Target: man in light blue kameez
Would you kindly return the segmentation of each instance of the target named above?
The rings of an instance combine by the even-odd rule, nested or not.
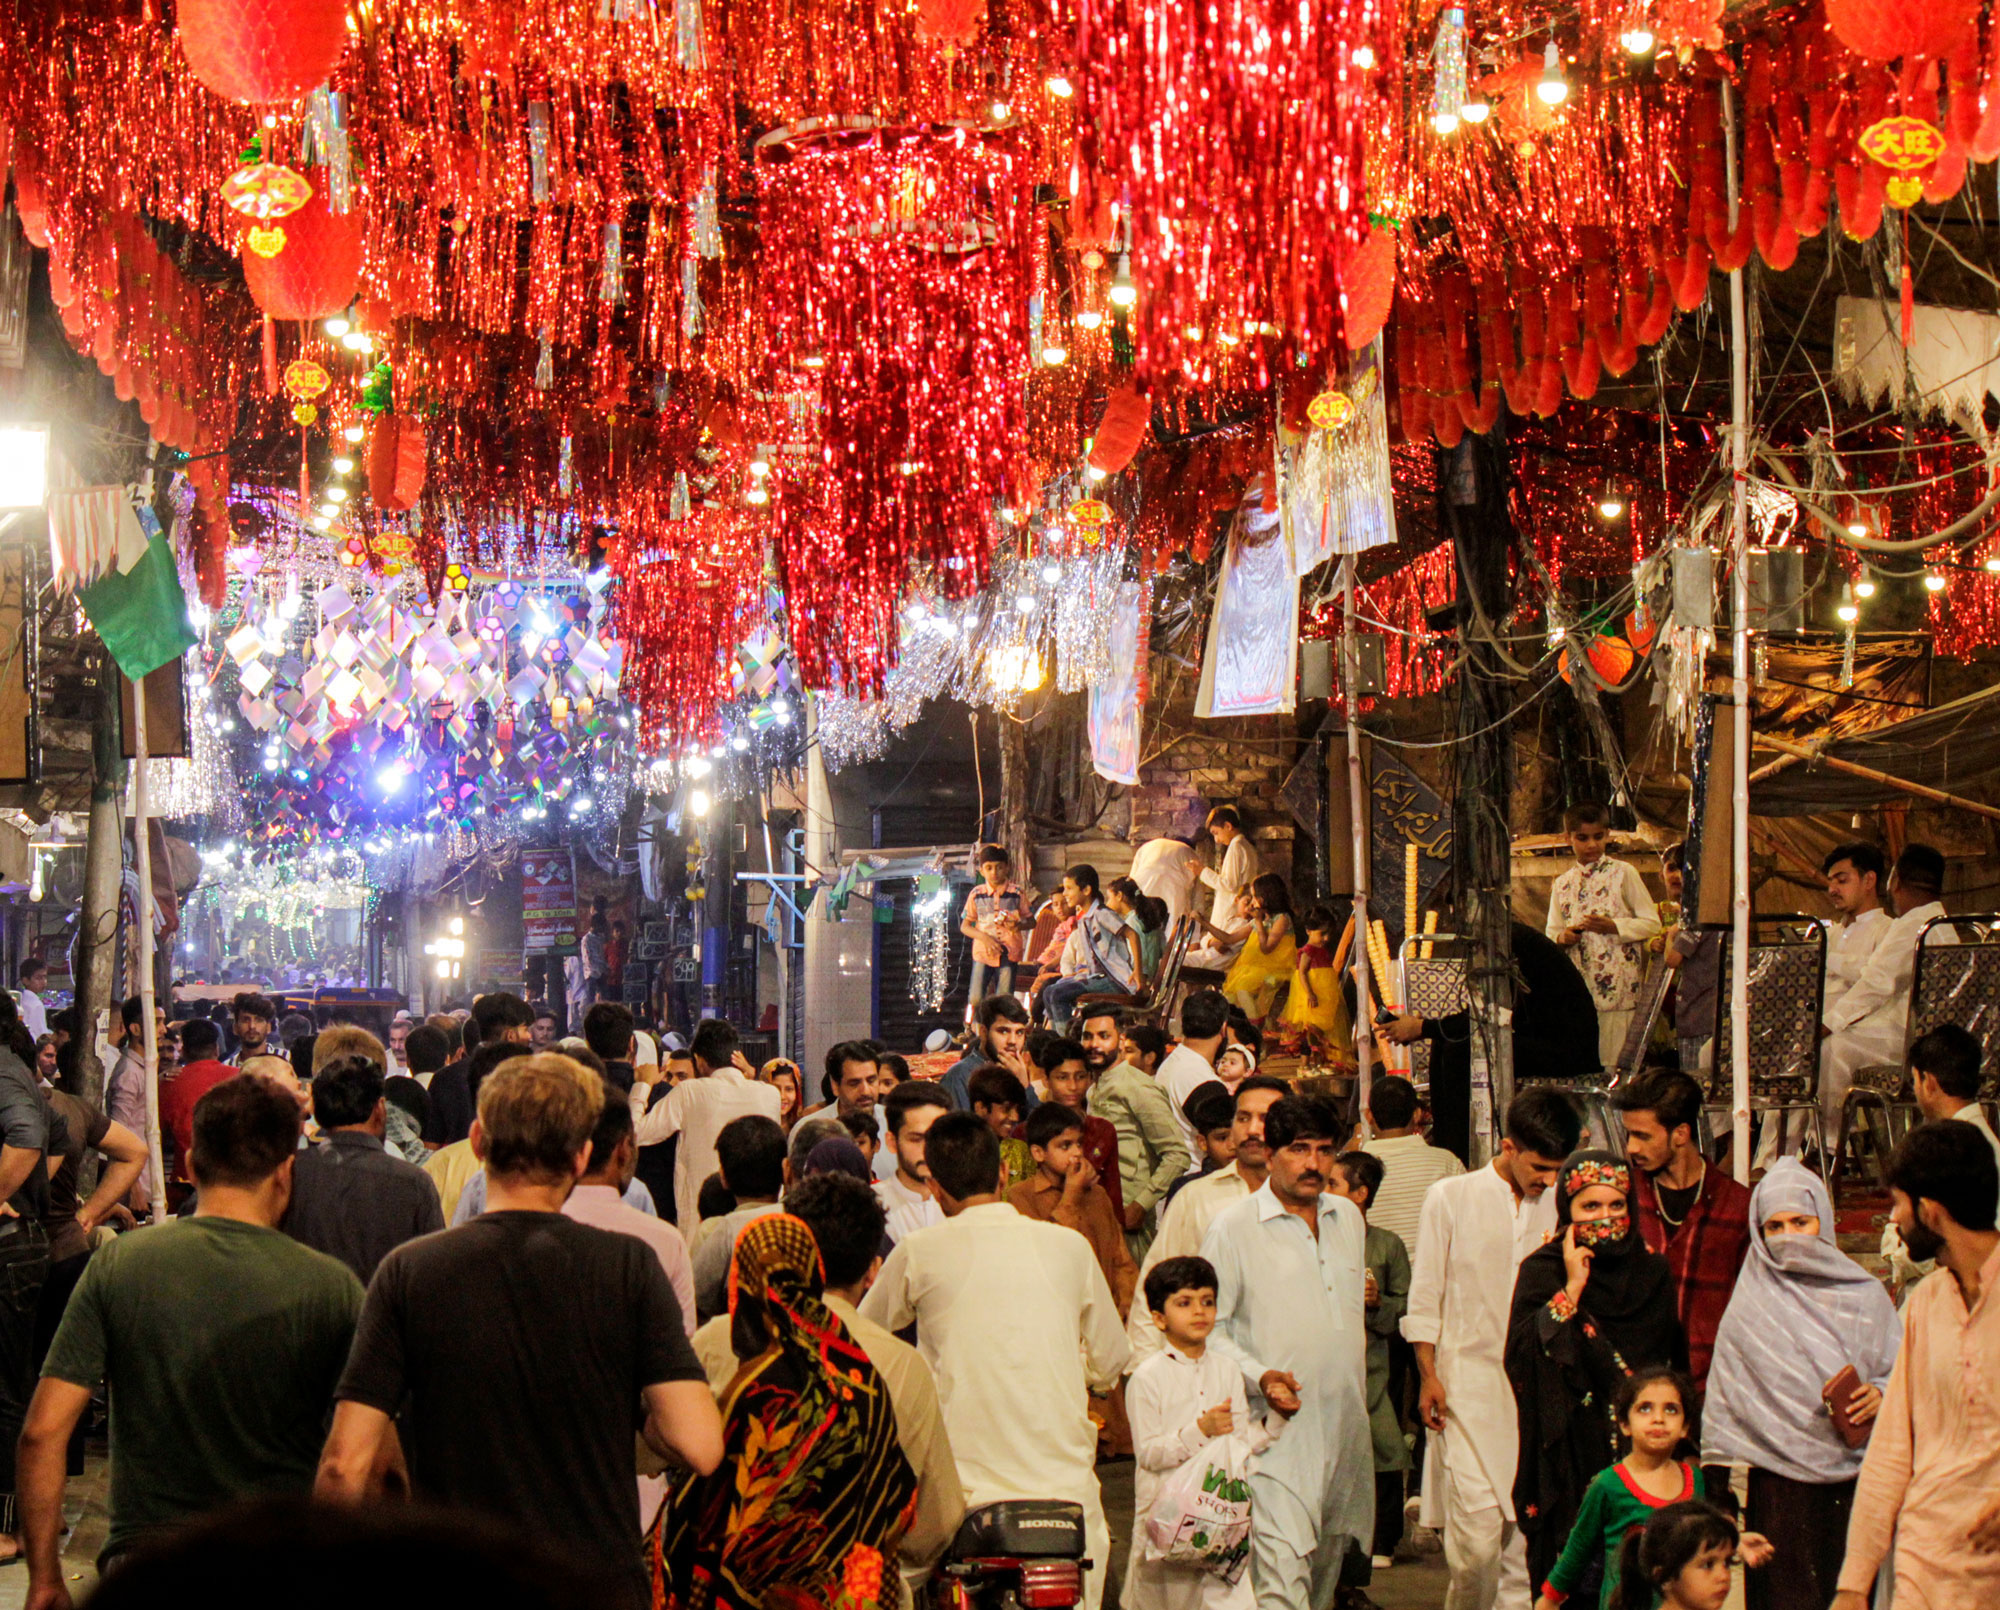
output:
[[[1322,1098],[1292,1096],[1277,1102],[1264,1117],[1270,1172],[1262,1188],[1220,1213],[1206,1233],[1202,1251],[1218,1272],[1217,1325],[1209,1343],[1237,1359],[1252,1395],[1282,1409],[1295,1400],[1299,1406],[1283,1438],[1253,1467],[1251,1576],[1258,1610],[1327,1610],[1334,1602],[1346,1553],[1366,1548],[1373,1531],[1373,1456],[1365,1394],[1365,1222],[1354,1204],[1325,1190],[1345,1128],[1333,1106]]]

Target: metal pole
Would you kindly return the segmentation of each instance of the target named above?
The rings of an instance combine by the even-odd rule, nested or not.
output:
[[[1741,268],[1730,271],[1732,428],[1731,446],[1733,490],[1731,519],[1732,587],[1732,930],[1730,979],[1732,1147],[1733,1171],[1738,1182],[1747,1183],[1751,1158],[1750,1125],[1748,972],[1751,922],[1749,788],[1751,726],[1748,691],[1750,674],[1747,471],[1749,456],[1748,338],[1743,272]],[[1734,235],[1741,203],[1736,149],[1734,101],[1726,79],[1720,86],[1724,121],[1730,229]]]
[[[1353,932],[1350,951],[1355,985],[1354,1043],[1357,1060],[1357,1113],[1366,1115],[1373,1061],[1373,1039],[1369,995],[1368,917],[1370,864],[1366,808],[1367,793],[1363,771],[1356,687],[1359,680],[1359,657],[1355,629],[1356,556],[1349,554],[1343,562],[1343,687],[1346,721],[1347,764],[1353,875]]]
[[[133,731],[135,757],[132,769],[132,792],[135,868],[139,889],[137,905],[138,993],[141,1003],[150,1199],[154,1223],[163,1223],[167,1211],[159,1108],[158,1049],[155,1015],[155,966],[154,903],[151,867],[146,693],[142,679],[132,683],[134,720]]]

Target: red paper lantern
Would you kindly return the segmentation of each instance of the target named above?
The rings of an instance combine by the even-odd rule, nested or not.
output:
[[[423,489],[426,471],[426,435],[421,425],[407,416],[384,415],[376,424],[370,438],[368,471],[370,495],[378,510],[391,513],[411,509]]]
[[[345,0],[179,0],[177,33],[189,67],[203,84],[222,98],[245,103],[296,100],[326,80],[337,65],[347,40]]]
[[[1394,228],[1373,227],[1360,248],[1350,257],[1342,281],[1346,345],[1353,352],[1372,342],[1387,322],[1393,305],[1397,264],[1397,236]]]
[[[268,258],[251,251],[243,254],[242,263],[248,287],[255,304],[271,319],[309,320],[327,317],[343,309],[353,300],[359,285],[363,248],[360,214],[335,214],[329,211],[323,194],[316,194],[304,206],[284,220],[286,243],[282,250]]]
[[[917,0],[917,34],[919,39],[951,48],[969,45],[977,38],[986,20],[985,0]]]
[[[1108,475],[1118,473],[1127,467],[1150,433],[1151,405],[1134,387],[1127,386],[1108,394],[1102,420],[1094,437],[1088,460],[1090,465]]]
[[[1976,22],[1980,8],[1976,0],[1844,0],[1827,0],[1826,15],[1831,29],[1840,42],[1864,58],[1875,61],[1922,58],[1942,60],[1951,54],[1964,32]]]

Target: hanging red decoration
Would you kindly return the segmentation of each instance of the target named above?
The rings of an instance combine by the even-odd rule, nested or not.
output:
[[[1349,260],[1342,275],[1343,316],[1346,342],[1350,351],[1357,351],[1373,340],[1387,322],[1394,302],[1397,261],[1397,233],[1393,227],[1379,224],[1373,227]]]
[[[384,415],[373,428],[369,445],[368,471],[370,495],[378,510],[389,514],[411,509],[423,490],[426,473],[426,434],[421,424],[407,416]]]
[[[203,84],[224,99],[255,104],[297,99],[327,79],[337,65],[347,40],[345,0],[179,0],[178,35],[190,69]]]
[[[1941,60],[1952,54],[1961,37],[1977,20],[1980,8],[1977,0],[1920,0],[1915,5],[1906,0],[1826,0],[1826,17],[1834,35],[1853,52],[1872,61],[1929,59]]]
[[[1126,386],[1107,395],[1104,414],[1094,438],[1088,459],[1090,466],[1107,474],[1115,474],[1127,467],[1151,433],[1151,404],[1135,387]]]
[[[1885,186],[1887,202],[1899,208],[1908,208],[1921,197],[1924,187],[1917,176],[1936,162],[1946,148],[1944,132],[1916,117],[1904,115],[1883,119],[1863,130],[1857,142],[1861,152],[1892,173]]]
[[[985,0],[916,0],[917,38],[951,49],[971,44],[984,26],[986,10]]]
[[[359,213],[335,214],[329,210],[323,189],[285,220],[285,246],[270,257],[247,251],[242,260],[246,283],[257,306],[271,319],[311,320],[326,317],[343,309],[354,299],[359,283],[364,243]]]

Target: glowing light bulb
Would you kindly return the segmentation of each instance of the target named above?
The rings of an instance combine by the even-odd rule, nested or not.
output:
[[[1619,41],[1628,54],[1637,57],[1646,57],[1653,53],[1656,41],[1652,31],[1642,24],[1636,24],[1621,33]]]
[[[341,344],[345,349],[356,352],[365,352],[371,350],[372,343],[366,334],[358,330],[350,329],[340,337]]]
[[[1443,111],[1434,114],[1431,121],[1434,129],[1439,136],[1449,136],[1457,131],[1461,120],[1457,113]]]
[[[341,512],[338,503],[324,502],[319,507],[319,518],[329,524]]]
[[[1014,607],[1018,613],[1025,615],[1032,613],[1038,605],[1038,599],[1031,593],[1023,593],[1017,596]]]
[[[1849,536],[1862,537],[1869,535],[1869,527],[1865,521],[1857,519],[1849,521],[1846,528]]]
[[[352,327],[350,321],[343,315],[337,314],[326,319],[322,325],[326,336],[337,339],[345,336]]]
[[[745,499],[748,504],[760,506],[767,504],[770,500],[770,493],[763,485],[753,485],[745,492]]]
[[[1104,322],[1104,315],[1098,310],[1087,310],[1077,314],[1075,320],[1078,327],[1087,330],[1094,330],[1100,328]]]
[[[1041,354],[1043,362],[1050,367],[1059,367],[1066,363],[1068,356],[1067,349],[1061,345],[1051,344],[1044,347]]]
[[[313,517],[310,523],[316,531],[324,532],[330,529],[332,522],[331,518],[325,514],[318,514]]]
[[[989,107],[990,118],[995,122],[1004,122],[1011,114],[1011,108],[1008,102],[1002,99],[995,99]]]
[[[1086,465],[1086,477],[1092,483],[1100,482],[1107,478],[1109,472],[1095,465]]]
[[[1059,563],[1052,561],[1043,566],[1041,572],[1041,579],[1045,584],[1053,586],[1060,583],[1063,575],[1062,568]]]
[[[1987,558],[1984,562],[1984,568],[1991,573],[2000,573],[2000,554]]]
[[[705,790],[696,789],[689,792],[687,803],[687,807],[691,815],[702,818],[707,816],[711,807],[710,797]]]
[[[342,456],[336,458],[331,462],[334,473],[341,475],[345,475],[351,472],[355,467],[353,458]]]
[[[1054,74],[1045,79],[1045,87],[1050,94],[1060,99],[1070,99],[1074,93],[1074,86],[1068,78],[1061,74]]]
[[[1599,502],[1599,511],[1602,517],[1607,520],[1614,520],[1620,517],[1624,511],[1624,504],[1614,497],[1608,497]]]
[[[1376,63],[1376,55],[1370,46],[1362,45],[1353,49],[1350,59],[1353,66],[1365,72],[1373,69]]]
[[[1877,585],[1873,579],[1865,577],[1854,585],[1854,593],[1856,597],[1864,599],[1872,598],[1877,590]],[[1993,561],[1989,561],[1989,568],[1992,568]]]
[[[760,453],[758,457],[752,460],[748,466],[749,472],[753,477],[763,478],[769,475],[771,471],[771,465],[767,457]]]
[[[1107,293],[1107,297],[1114,305],[1124,308],[1131,308],[1137,302],[1137,289],[1131,277],[1129,253],[1121,253],[1113,282]]]
[[[1476,126],[1484,123],[1490,114],[1490,105],[1482,99],[1471,99],[1462,103],[1459,115],[1465,123]]]
[[[1934,572],[1927,572],[1923,579],[1925,588],[1934,593],[1944,590],[1946,583],[1946,578],[1941,574]]]
[[[1569,96],[1569,86],[1563,74],[1558,49],[1552,38],[1545,48],[1543,75],[1536,85],[1536,94],[1544,104],[1553,107],[1561,105]]]
[[[1853,623],[1858,619],[1859,611],[1858,607],[1851,603],[1844,603],[1836,608],[1836,617],[1844,623]]]
[[[345,501],[348,496],[348,490],[344,487],[336,485],[327,488],[325,494],[328,501],[338,504]]]
[[[343,432],[344,439],[351,444],[359,444],[365,437],[365,428],[359,425],[353,425],[346,428]]]

